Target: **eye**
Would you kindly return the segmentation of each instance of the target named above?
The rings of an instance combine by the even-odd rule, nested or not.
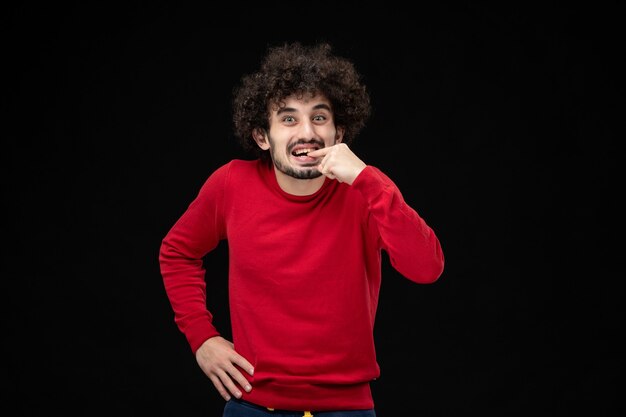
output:
[[[313,120],[316,121],[325,121],[327,119],[325,115],[319,114],[321,115],[317,115],[313,117]]]
[[[293,116],[289,115],[282,117],[282,121],[286,123],[293,123],[295,122],[295,118]]]

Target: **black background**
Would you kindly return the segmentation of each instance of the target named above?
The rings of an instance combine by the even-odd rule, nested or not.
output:
[[[403,278],[385,262],[375,333],[382,375],[372,386],[378,415],[453,416],[472,414],[487,416],[564,415],[588,410],[595,417],[625,412],[619,383],[624,363],[617,337],[622,331],[624,288],[618,265],[621,237],[615,219],[623,187],[616,177],[618,104],[624,103],[617,66],[625,51],[617,39],[619,22],[617,7],[517,3],[398,5],[389,2],[373,7],[356,2],[300,4],[207,4],[104,3],[11,6],[3,13],[4,129],[2,145],[3,245],[2,253],[3,415],[221,416],[223,402],[196,363],[183,336],[175,326],[158,268],[159,242],[194,197],[209,173],[232,158],[245,158],[231,135],[230,96],[241,75],[256,70],[266,46],[292,40],[332,42],[336,53],[352,58],[371,92],[374,110],[371,120],[352,148],[363,160],[382,169],[398,184],[405,198],[437,232],[445,252],[446,268],[438,283],[420,287]],[[210,275],[208,300],[220,331],[229,336],[226,296],[226,248],[223,244],[205,258]]]

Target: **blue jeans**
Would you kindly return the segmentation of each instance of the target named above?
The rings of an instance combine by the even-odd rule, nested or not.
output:
[[[265,408],[239,399],[232,398],[225,404],[223,417],[303,417],[304,412],[300,411],[285,411],[281,410],[271,411]],[[377,417],[373,408],[369,410],[356,410],[338,411],[310,412],[315,417]]]

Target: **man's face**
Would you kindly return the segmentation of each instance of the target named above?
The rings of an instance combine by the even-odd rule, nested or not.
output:
[[[307,152],[336,144],[342,140],[342,132],[335,127],[330,101],[323,96],[318,94],[314,97],[307,95],[301,98],[290,96],[286,98],[284,107],[274,107],[270,109],[269,131],[266,135],[264,142],[256,142],[264,149],[268,149],[276,169],[283,174],[298,179],[313,179],[322,175],[316,168],[322,158],[315,158],[307,156]]]

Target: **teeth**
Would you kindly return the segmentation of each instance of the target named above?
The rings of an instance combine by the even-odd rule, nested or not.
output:
[[[314,149],[312,148],[308,148],[304,149],[300,149],[294,152],[295,156],[301,156],[306,155],[310,152],[314,151]]]

